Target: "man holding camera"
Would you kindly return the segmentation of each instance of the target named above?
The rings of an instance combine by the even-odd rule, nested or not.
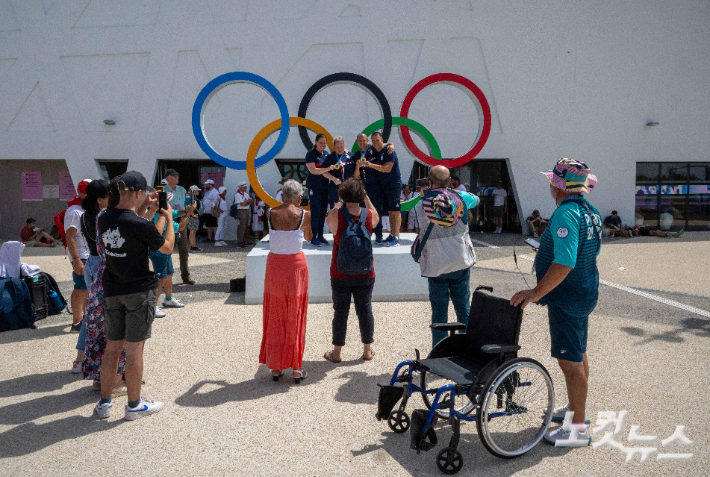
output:
[[[151,329],[155,314],[156,289],[158,280],[148,266],[150,250],[170,254],[174,245],[173,211],[169,208],[159,210],[161,216],[158,225],[165,224],[165,237],[161,236],[154,224],[142,217],[148,207],[155,207],[158,200],[157,192],[146,197],[147,181],[140,172],[130,171],[113,180],[110,189],[110,195],[121,197],[118,206],[107,210],[98,220],[98,233],[105,246],[106,266],[103,278],[105,323],[107,344],[102,361],[101,399],[95,407],[99,418],[109,418],[112,405],[111,396],[121,351],[125,348],[126,354],[125,379],[128,392],[128,401],[124,416],[126,420],[134,420],[160,411],[165,404],[147,400],[141,397],[141,388],[143,372],[143,352],[145,340],[151,337]]]
[[[165,177],[167,184],[164,188],[165,192],[174,194],[169,204],[172,208],[179,211],[184,210],[186,206],[186,189],[178,184],[179,178],[179,173],[173,169],[167,169]],[[191,279],[189,268],[189,243],[188,238],[189,232],[186,230],[181,232],[178,242],[178,246],[180,266],[181,276],[183,284],[194,285],[195,281]]]

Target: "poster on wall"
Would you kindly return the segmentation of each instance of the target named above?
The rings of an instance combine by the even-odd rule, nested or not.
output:
[[[23,201],[43,201],[42,178],[41,171],[27,171],[21,173],[22,188],[21,192]]]
[[[68,171],[59,172],[59,198],[63,200],[69,200],[73,199],[76,194],[76,189],[73,183],[70,173]]]
[[[44,199],[59,199],[59,185],[44,185],[43,188],[43,194],[42,194]]]
[[[214,188],[217,189],[223,185],[223,172],[219,171],[203,171],[201,174],[201,181],[203,185],[206,180],[212,179],[214,182]]]

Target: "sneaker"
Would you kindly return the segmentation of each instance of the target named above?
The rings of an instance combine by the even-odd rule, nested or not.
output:
[[[217,241],[213,244],[217,247],[221,247],[227,245],[225,242],[219,241]]]
[[[395,237],[391,234],[389,234],[387,238],[385,240],[386,243],[388,243],[392,241]]]
[[[74,374],[78,374],[82,373],[82,361],[78,360],[73,361],[73,365],[71,371]]]
[[[159,412],[164,406],[164,402],[152,401],[141,398],[137,406],[132,408],[127,405],[125,407],[125,420],[131,421]]]
[[[376,237],[376,244],[382,246],[388,245],[387,244],[386,240],[384,240],[381,236],[377,236],[379,237]]]
[[[112,403],[108,403],[100,404],[97,403],[95,409],[97,413],[99,419],[105,419],[109,417],[111,413]]]
[[[76,324],[72,324],[71,327],[70,332],[74,332],[79,333],[81,329],[81,322],[80,322]]]
[[[175,298],[170,299],[172,300],[164,300],[162,304],[163,308],[181,308],[185,306]]]
[[[181,283],[188,285],[195,285],[195,281],[193,280],[189,277],[185,278],[183,278],[183,282]]]
[[[392,240],[388,241],[386,244],[386,246],[391,247],[395,247],[399,246],[399,238],[397,237],[392,236]]]
[[[561,422],[563,421],[567,411],[569,411],[570,406],[569,403],[568,403],[563,406],[558,408],[553,409],[552,418],[551,420],[554,422]],[[546,407],[543,411],[544,414],[548,412]]]
[[[544,440],[551,444],[555,445],[557,441],[566,440],[570,439],[570,431],[560,428],[544,435]],[[588,431],[585,424],[585,431],[578,431],[578,440],[587,440],[587,447],[591,442],[591,436]]]
[[[675,234],[675,238],[679,238],[680,237],[684,234],[684,230],[682,229]]]
[[[321,247],[322,245],[319,239],[317,238],[313,238],[310,243],[311,243],[312,246],[317,247]]]
[[[157,305],[155,308],[155,318],[162,318],[166,316],[166,315]]]
[[[328,241],[323,237],[321,237],[317,240],[319,240],[321,244],[325,245],[329,245],[329,241]]]
[[[126,385],[122,382],[121,382],[112,390],[111,397],[118,397],[127,395],[127,389]]]
[[[191,247],[190,250],[190,252],[202,252],[202,250],[200,248],[196,247]]]

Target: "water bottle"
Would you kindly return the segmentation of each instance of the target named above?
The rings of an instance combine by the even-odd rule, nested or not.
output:
[[[51,302],[53,306],[56,310],[61,311],[64,307],[58,294],[55,290],[51,290],[48,297]]]

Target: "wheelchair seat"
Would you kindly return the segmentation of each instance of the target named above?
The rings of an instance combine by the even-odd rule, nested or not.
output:
[[[445,357],[447,358],[424,359],[419,361],[428,371],[432,373],[452,381],[457,384],[465,385],[469,385],[476,381],[481,371],[487,363],[482,363],[462,357]]]

